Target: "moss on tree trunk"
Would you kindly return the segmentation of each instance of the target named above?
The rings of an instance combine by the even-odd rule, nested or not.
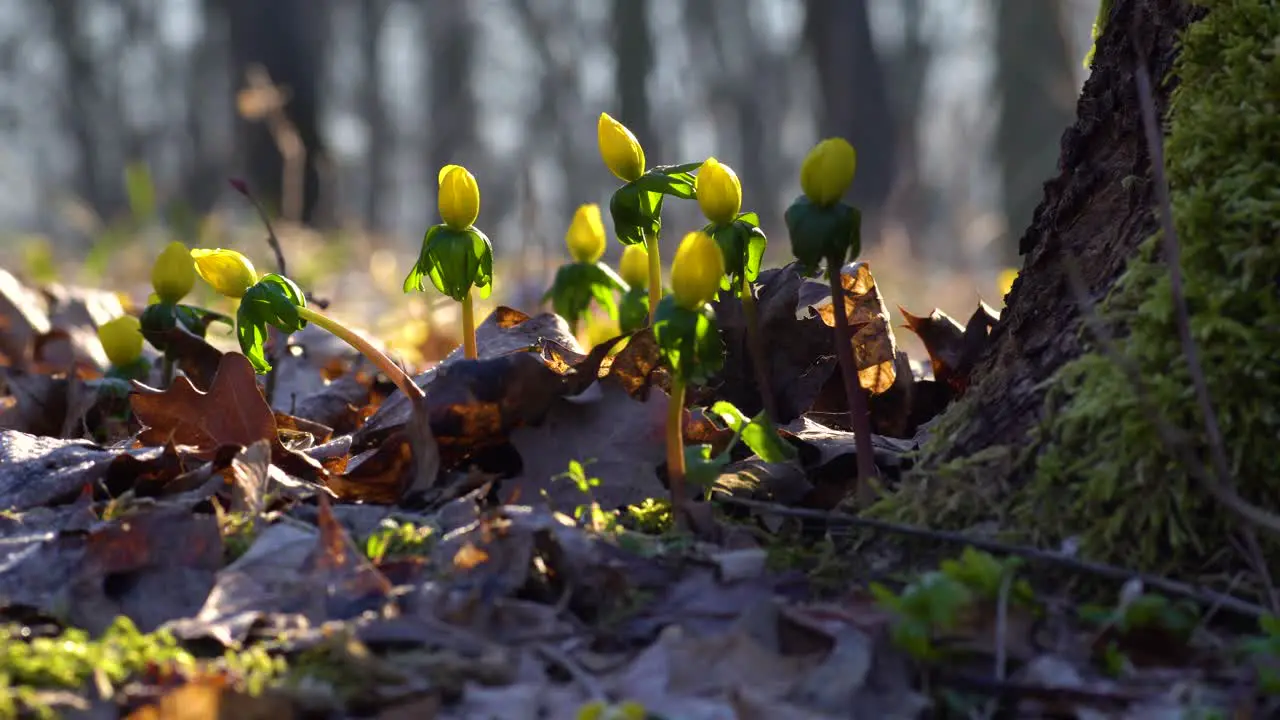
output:
[[[966,398],[940,417],[914,475],[877,512],[930,525],[960,526],[992,518],[1023,539],[1046,545],[1079,536],[1083,554],[1145,569],[1189,575],[1222,568],[1235,520],[1227,515],[1172,457],[1122,368],[1095,348],[1082,323],[1068,274],[1074,262],[1125,360],[1139,369],[1158,412],[1184,432],[1208,466],[1201,418],[1175,327],[1169,276],[1155,232],[1153,190],[1134,77],[1136,62],[1132,32],[1157,83],[1157,109],[1167,115],[1166,160],[1191,320],[1240,493],[1261,506],[1274,508],[1280,493],[1280,189],[1280,4],[1272,0],[1115,0],[1098,43],[1091,76],[1079,100],[1076,123],[1063,136],[1059,175],[1050,182],[1021,248],[1027,259]]]

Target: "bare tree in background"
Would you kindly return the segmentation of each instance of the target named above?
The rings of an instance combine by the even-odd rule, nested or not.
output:
[[[386,177],[386,165],[392,140],[390,124],[383,93],[379,59],[380,40],[385,19],[390,7],[390,0],[361,0],[361,24],[359,40],[363,78],[361,104],[369,135],[365,169],[368,179],[364,201],[363,215],[366,228],[375,232],[383,229],[384,211],[382,201],[385,183],[390,179]]]
[[[301,194],[300,217],[294,219],[313,225],[318,219],[316,201],[320,191],[318,164],[324,152],[319,130],[320,80],[323,62],[325,3],[318,0],[222,0],[221,7],[229,22],[233,76],[237,90],[243,86],[246,73],[255,66],[262,66],[272,82],[288,92],[288,101],[284,110],[306,152]],[[241,164],[256,193],[270,206],[282,210],[285,199],[284,159],[268,124],[241,119],[239,127]]]
[[[923,182],[920,165],[920,145],[918,136],[926,75],[932,56],[932,47],[924,38],[924,0],[898,0],[902,19],[902,36],[899,44],[882,56],[888,80],[888,96],[894,128],[894,147],[896,154],[892,188],[884,209],[885,219],[899,224],[905,232],[907,254],[918,253],[921,249],[913,246],[926,235],[928,213],[920,212],[926,205],[927,190]]]
[[[617,60],[615,74],[619,105],[616,118],[634,132],[645,147],[647,155],[654,158],[662,157],[661,139],[653,131],[652,116],[649,111],[647,80],[652,70],[654,54],[649,23],[649,0],[614,0],[612,8],[613,40]]]
[[[1002,206],[1009,232],[996,250],[999,261],[1006,266],[1020,266],[1016,237],[1031,223],[1033,210],[1042,196],[1042,181],[1053,173],[1059,152],[1059,138],[1073,121],[1076,90],[1071,58],[1061,24],[1062,12],[1060,0],[1029,2],[1025,0],[996,0],[997,34],[997,91],[1001,100],[995,145],[1002,176]]]
[[[805,41],[814,58],[823,110],[818,124],[820,137],[841,136],[849,140],[858,151],[858,171],[848,199],[864,212],[864,246],[874,243],[878,236],[877,219],[892,186],[895,169],[895,134],[883,65],[872,40],[867,0],[810,0],[806,4]]]
[[[430,134],[426,143],[427,181],[434,192],[436,184],[436,171],[445,164],[471,162],[462,156],[475,148],[478,115],[471,80],[475,58],[475,22],[471,15],[471,3],[421,0],[425,25],[423,36],[428,39],[430,70],[425,76],[429,85],[427,92]]]
[[[91,47],[83,33],[80,7],[72,0],[55,0],[48,5],[51,14],[54,39],[63,56],[65,92],[61,96],[65,103],[64,116],[72,135],[78,170],[73,176],[72,187],[77,195],[96,210],[99,215],[109,215],[123,204],[123,197],[118,190],[113,197],[108,189],[113,181],[118,185],[118,175],[109,179],[98,154],[99,140],[95,135],[95,129],[101,130],[107,120],[103,99],[98,89],[98,74]]]

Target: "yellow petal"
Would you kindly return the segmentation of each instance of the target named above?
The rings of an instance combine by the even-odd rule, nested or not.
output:
[[[1018,269],[1010,268],[1005,268],[1000,271],[997,282],[1001,298],[1007,296],[1011,290],[1013,284],[1019,273]]]
[[[671,269],[671,280],[672,292],[678,304],[688,309],[698,309],[715,297],[724,273],[724,260],[719,246],[710,235],[699,231],[686,234],[673,259]]]
[[[197,273],[220,294],[228,297],[237,298],[243,297],[246,291],[257,282],[256,270],[249,259],[237,251],[218,248],[213,250],[203,249],[193,249],[190,254],[194,260]]]
[[[473,225],[478,216],[480,204],[480,194],[475,177],[463,167],[458,165],[446,165],[439,174],[438,208],[442,219],[449,227],[459,230],[465,229]]]
[[[107,322],[98,327],[98,337],[108,358],[113,366],[124,367],[138,360],[142,353],[143,339],[140,328],[140,321],[136,316],[125,315]]]
[[[839,200],[853,180],[856,169],[856,151],[844,138],[829,138],[821,141],[811,150],[803,162],[800,175],[802,190],[812,203],[821,206],[831,205]]]
[[[696,198],[703,213],[710,222],[719,225],[728,224],[736,218],[741,208],[742,200],[742,192],[739,178],[732,168],[711,157],[704,162],[695,179]]]
[[[598,144],[604,163],[613,174],[625,182],[630,182],[639,178],[645,171],[645,157],[643,149],[636,137],[629,129],[606,113],[601,113],[598,123]]]
[[[619,274],[630,287],[646,287],[648,280],[648,253],[646,248],[643,244],[637,243],[625,247],[619,262]]]
[[[574,215],[566,236],[566,243],[570,253],[574,260],[581,263],[595,263],[604,253],[606,242],[605,230],[601,210],[598,204],[591,203],[580,206]]]
[[[196,276],[196,270],[191,254],[183,243],[176,241],[169,243],[157,257],[152,269],[151,281],[157,295],[162,302],[177,303],[192,290]]]

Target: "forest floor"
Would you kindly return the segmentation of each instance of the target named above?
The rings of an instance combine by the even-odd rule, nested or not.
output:
[[[577,339],[554,314],[528,315],[496,301],[480,310],[479,361],[459,357],[452,307],[399,293],[404,266],[383,249],[338,257],[318,239],[285,236],[290,256],[367,269],[338,276],[300,265],[292,274],[420,372],[442,472],[428,488],[411,484],[415,450],[405,398],[344,345],[312,327],[294,334],[275,359],[270,396],[224,329],[180,351],[186,377],[164,390],[157,353],[146,348],[153,370],[138,384],[108,376],[96,326],[128,310],[115,290],[139,303],[145,268],[114,272],[111,291],[29,282],[0,270],[0,653],[0,717],[170,718],[191,717],[567,718],[1266,717],[1278,708],[1266,695],[1280,688],[1280,624],[1248,600],[1080,560],[1070,553],[1001,544],[997,527],[954,534],[861,519],[832,494],[853,474],[854,440],[829,397],[840,397],[827,328],[806,280],[788,266],[761,277],[760,305],[771,347],[772,378],[795,402],[779,431],[797,457],[767,464],[751,453],[712,403],[748,397],[739,306],[720,302],[728,354],[720,381],[698,391],[683,418],[685,436],[727,463],[701,487],[691,527],[675,528],[665,486],[664,421],[669,391],[650,332]],[[874,340],[910,354],[877,404],[876,463],[889,493],[940,410],[962,390],[963,323],[913,318],[914,333],[894,332],[886,297],[909,308],[947,307],[965,319],[980,299],[970,277],[940,274],[930,282],[892,275],[897,263],[870,257],[879,289],[849,303],[882,320]],[[202,287],[188,302],[221,307]]]

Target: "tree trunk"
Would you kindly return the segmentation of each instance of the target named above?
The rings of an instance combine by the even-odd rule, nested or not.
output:
[[[305,150],[305,161],[299,199],[286,198],[284,157],[268,122],[240,120],[241,163],[254,191],[272,208],[283,212],[285,201],[300,200],[299,217],[288,218],[308,223],[313,221],[320,187],[318,163],[324,151],[319,132],[320,77],[323,67],[322,40],[327,8],[314,0],[223,0],[224,11],[229,21],[233,67],[233,86],[237,91],[245,86],[246,71],[253,66],[264,67],[272,83],[288,90],[288,101],[284,110]]]
[[[1058,149],[1049,139],[1071,123],[1071,95],[1074,91],[1073,64],[1079,60],[1068,56],[1068,46],[1062,33],[1060,3],[1046,1],[1029,3],[1024,0],[998,0],[996,5],[997,25],[997,91],[1000,97],[1000,111],[996,137],[996,152],[1002,174],[1002,206],[1009,229],[1022,229],[1031,220],[1039,192],[1038,184],[1053,168]],[[1019,254],[1010,236],[997,250],[1001,265],[1015,265]]]
[[[1122,0],[1116,3],[1098,43],[1093,69],[1078,101],[1076,122],[1062,135],[1057,175],[1044,185],[1044,195],[1018,245],[1025,262],[1000,318],[990,334],[990,346],[974,368],[966,395],[940,418],[937,426],[945,429],[945,442],[930,443],[936,451],[924,460],[926,465],[975,456],[992,447],[1021,447],[1042,418],[1045,401],[1045,383],[1061,366],[1082,354],[1081,317],[1069,273],[1076,267],[1094,305],[1108,293],[1138,246],[1156,230],[1150,169],[1135,81],[1136,59],[1129,29],[1141,27],[1140,46],[1151,76],[1157,80],[1154,90],[1158,113],[1163,117],[1176,79],[1169,75],[1176,52],[1176,34],[1190,22],[1195,12],[1182,0]]]

